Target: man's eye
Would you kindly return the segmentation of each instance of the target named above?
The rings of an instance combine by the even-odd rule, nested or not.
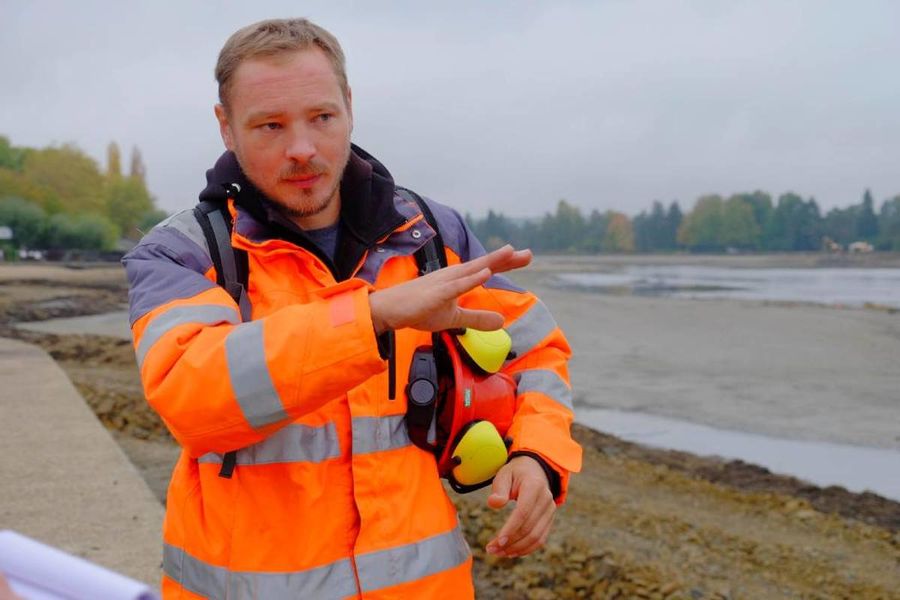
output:
[[[268,122],[270,123],[265,123],[260,125],[260,128],[271,131],[280,129],[281,125],[278,123],[272,122]]]
[[[318,114],[317,119],[321,122],[326,122],[330,121],[333,117],[333,115],[328,113],[324,113],[319,115]]]

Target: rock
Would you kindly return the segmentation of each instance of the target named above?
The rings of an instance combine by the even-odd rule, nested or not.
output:
[[[569,555],[569,561],[572,563],[582,564],[586,562],[588,558],[585,554],[580,552],[577,552]]]
[[[566,578],[566,582],[572,587],[581,589],[589,587],[591,582],[586,579],[582,574],[576,571],[572,571],[567,574]]]

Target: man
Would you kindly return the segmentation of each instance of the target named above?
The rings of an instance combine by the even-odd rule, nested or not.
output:
[[[523,556],[539,548],[549,533],[556,504],[563,502],[569,473],[580,469],[580,447],[570,438],[571,398],[566,369],[569,347],[555,323],[538,299],[495,274],[527,265],[531,253],[506,247],[486,255],[456,212],[430,201],[450,266],[420,277],[412,254],[436,235],[414,203],[403,199],[383,165],[351,142],[352,106],[342,52],[334,36],[304,19],[264,21],[237,31],[222,48],[216,70],[221,103],[214,110],[227,151],[207,174],[208,185],[200,197],[227,202],[234,219],[232,246],[246,251],[252,320],[241,322],[239,307],[216,281],[210,250],[191,210],[160,223],[124,260],[129,275],[132,328],[145,394],[183,448],[169,488],[164,536],[163,596],[233,598],[472,598],[471,554],[460,532],[456,513],[437,476],[434,456],[411,444],[405,427],[406,398],[402,389],[391,399],[388,360],[394,360],[396,381],[405,382],[414,348],[429,343],[433,331],[462,327],[510,330],[517,355],[503,368],[518,380],[516,417],[509,431],[512,458],[496,475],[488,505],[498,509],[514,499],[517,505],[486,550],[502,556]],[[225,453],[238,450],[232,476],[219,476]],[[392,333],[395,343],[378,345]]]

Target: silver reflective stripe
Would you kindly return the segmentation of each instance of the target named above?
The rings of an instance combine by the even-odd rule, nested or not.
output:
[[[551,398],[572,411],[573,406],[572,401],[572,391],[566,382],[554,371],[541,369],[521,371],[513,376],[517,383],[517,391],[519,395],[531,391],[537,391]]]
[[[192,592],[211,598],[225,598],[225,590],[228,574],[224,568],[206,564],[189,555],[179,548],[164,543],[163,554],[163,570],[166,575]]]
[[[317,463],[340,456],[340,446],[336,427],[332,422],[319,427],[297,424],[286,426],[261,442],[236,451],[236,464],[241,466],[299,462]],[[208,453],[197,459],[201,463],[222,463],[224,454]]]
[[[362,592],[364,593],[416,580],[454,568],[466,561],[470,555],[470,550],[458,525],[453,530],[415,543],[359,555],[356,558],[357,571]]]
[[[193,209],[187,209],[174,214],[158,224],[156,228],[168,227],[176,230],[203,249],[208,257],[210,254],[206,238],[198,221],[194,213]]]
[[[225,347],[229,375],[234,394],[248,422],[256,429],[288,418],[276,390],[267,366],[263,335],[263,321],[251,321],[237,326],[226,338]]]
[[[355,417],[352,421],[352,434],[353,444],[352,451],[354,455],[359,455],[402,448],[411,445],[404,414],[384,417]]]
[[[541,301],[536,301],[532,307],[506,328],[512,339],[512,349],[519,358],[534,348],[557,328],[557,324],[547,308]]]
[[[230,571],[222,567],[208,564],[169,544],[164,544],[163,570],[166,575],[191,592],[212,599],[223,600],[227,598],[241,599],[246,598],[341,598],[358,594],[352,566],[349,559],[342,559],[320,567],[291,572],[252,572]]]
[[[286,426],[257,444],[238,450],[236,456],[237,465],[244,466],[299,462],[317,463],[340,456],[341,451],[338,433],[333,422],[318,427],[300,424]],[[408,432],[404,414],[382,417],[357,417],[352,420],[353,454],[359,455],[404,448],[412,445]],[[223,454],[207,453],[199,458],[197,462],[219,464],[223,463]]]
[[[154,318],[145,329],[136,352],[138,366],[141,367],[146,355],[157,341],[174,327],[184,324],[195,323],[206,325],[212,325],[225,322],[236,324],[241,322],[239,314],[231,307],[220,305],[193,305],[189,306],[176,306]]]

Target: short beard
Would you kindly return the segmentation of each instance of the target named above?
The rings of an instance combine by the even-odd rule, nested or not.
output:
[[[338,195],[342,177],[337,179],[336,183],[330,191],[324,202],[316,206],[301,208],[294,208],[283,204],[275,200],[272,200],[273,203],[282,214],[287,217],[293,219],[310,217],[320,213],[327,209]],[[343,168],[341,173],[343,176]]]

